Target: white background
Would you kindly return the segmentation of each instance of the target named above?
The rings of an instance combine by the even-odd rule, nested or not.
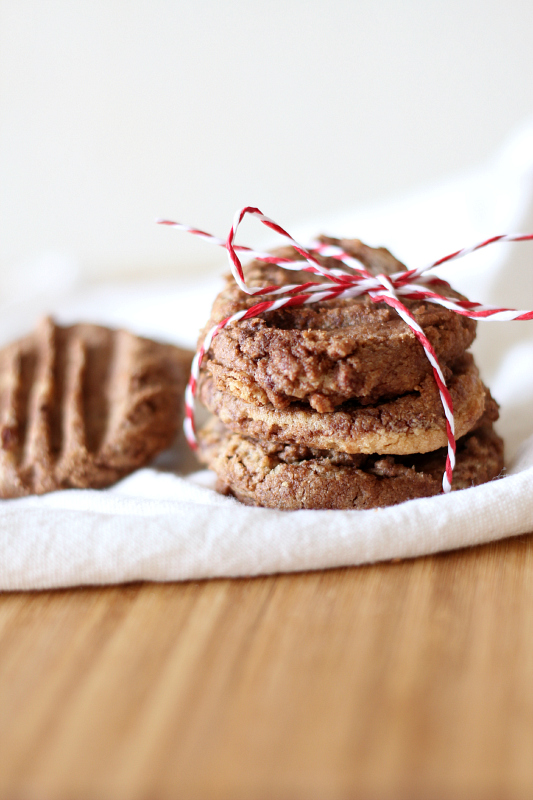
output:
[[[533,109],[533,3],[529,0],[455,0],[437,1],[257,0],[190,0],[3,0],[0,6],[0,278],[27,261],[51,252],[79,262],[86,277],[175,274],[212,265],[217,258],[210,247],[152,223],[157,216],[176,218],[225,235],[236,207],[254,203],[289,228],[399,195],[481,163]]]

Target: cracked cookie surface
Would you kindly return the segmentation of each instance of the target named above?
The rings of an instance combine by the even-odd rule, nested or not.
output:
[[[393,505],[412,499],[437,495],[442,491],[442,477],[446,460],[446,447],[431,453],[408,456],[352,455],[302,446],[258,442],[231,432],[215,419],[200,434],[200,458],[217,474],[219,491],[232,494],[243,503],[286,510],[309,509],[366,509]],[[458,490],[481,484],[496,478],[503,468],[503,442],[491,426],[498,412],[494,403],[480,421],[480,425],[457,442],[457,461],[451,489]]]
[[[356,398],[362,404],[374,404],[379,398],[400,395],[410,391],[432,372],[423,349],[411,330],[395,311],[383,303],[375,305],[368,297],[336,300],[269,311],[257,317],[229,324],[214,337],[202,368],[220,385],[246,401],[282,409],[296,400],[303,400],[320,413],[328,413],[349,399]],[[404,300],[407,306],[433,345],[441,366],[451,366],[474,341],[476,325],[474,321],[431,303],[415,300]],[[356,240],[340,240],[321,237],[326,242],[339,244],[361,262],[373,274],[392,274],[406,268],[384,248],[370,248]],[[247,283],[253,287],[272,285],[280,286],[323,279],[305,272],[291,272],[278,267],[255,261],[244,267]],[[215,324],[238,311],[248,308],[258,301],[241,291],[230,276],[226,287],[215,300],[210,319],[200,339]],[[292,248],[284,248],[276,253],[297,261],[301,258]],[[322,259],[329,267],[336,264],[330,259]],[[459,294],[447,290],[450,297],[459,298]]]
[[[232,431],[265,442],[279,442],[287,444],[300,444],[322,449],[330,449],[350,453],[374,453],[399,455],[432,451],[447,444],[446,422],[437,386],[432,375],[425,378],[415,391],[374,405],[361,406],[355,401],[350,401],[334,411],[320,414],[304,403],[294,403],[289,408],[281,410],[269,405],[261,406],[246,402],[230,393],[217,388],[212,378],[205,374],[200,380],[199,395],[204,405]],[[480,379],[471,354],[465,354],[446,379],[453,403],[456,439],[472,429],[485,410],[486,390]]]

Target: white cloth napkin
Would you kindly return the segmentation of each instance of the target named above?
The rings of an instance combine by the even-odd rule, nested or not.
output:
[[[305,570],[408,557],[472,545],[533,530],[533,323],[480,322],[474,349],[483,377],[502,406],[499,430],[506,440],[507,477],[485,485],[444,496],[412,501],[395,507],[366,511],[279,511],[247,507],[215,493],[213,476],[208,471],[191,471],[191,458],[182,442],[150,468],[140,470],[106,491],[63,491],[39,497],[0,501],[0,589],[28,589],[147,580],[163,581]],[[384,244],[413,268],[493,234],[533,230],[533,123],[517,133],[497,156],[482,168],[437,187],[375,209],[347,213],[295,232],[303,241],[318,232],[359,237],[373,245]],[[84,320],[128,327],[138,333],[193,346],[220,280],[215,278],[198,283],[158,282],[79,289],[75,270],[49,255],[37,264],[21,266],[1,285],[0,344],[29,330],[39,315],[52,310],[60,322]],[[476,301],[533,309],[533,244],[494,245],[439,272]],[[221,252],[221,274],[227,267]],[[163,229],[161,235],[177,235]]]

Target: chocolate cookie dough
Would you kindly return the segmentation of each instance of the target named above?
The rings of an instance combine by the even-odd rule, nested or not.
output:
[[[333,412],[320,414],[305,404],[295,403],[285,410],[279,410],[270,405],[261,406],[246,402],[227,391],[219,390],[210,376],[204,375],[200,383],[200,397],[205,406],[232,431],[264,442],[305,445],[314,448],[335,450],[347,453],[388,454],[400,455],[414,453],[425,453],[446,445],[447,439],[445,418],[438,390],[433,375],[426,377],[416,389],[399,397],[369,406],[362,406],[355,401],[350,401]],[[457,363],[447,382],[453,401],[456,438],[461,437],[475,426],[485,410],[486,392],[470,354],[465,354]]]
[[[287,445],[275,443],[261,443],[228,431],[219,421],[213,421],[200,435],[200,455],[203,461],[217,473],[219,491],[232,494],[243,503],[287,510],[306,509],[367,509],[397,504],[412,499],[437,495],[442,491],[442,477],[446,460],[446,448],[423,455],[404,456],[354,455],[311,448],[304,445]],[[480,484],[497,477],[503,468],[503,442],[493,430],[491,420],[494,415],[495,404],[476,429],[459,440],[452,489],[457,490]]]
[[[203,367],[227,391],[248,402],[284,409],[295,400],[305,401],[318,412],[325,413],[353,398],[364,404],[374,404],[380,399],[405,394],[433,373],[423,349],[411,330],[395,311],[384,304],[375,304],[367,297],[336,300],[269,311],[257,317],[229,324],[214,338]],[[434,347],[441,366],[451,366],[471,344],[475,336],[476,325],[474,321],[431,303],[415,300],[404,300]],[[359,241],[321,238],[328,243],[339,244],[373,274],[392,274],[406,268],[386,250],[367,247]],[[305,272],[290,272],[278,267],[255,261],[244,268],[249,286],[284,285],[324,279]],[[230,276],[227,285],[215,301],[210,319],[201,337],[217,322],[258,302],[238,288]],[[278,254],[296,261],[302,258],[291,248],[283,248]],[[324,257],[323,263],[333,267],[338,263]],[[459,298],[457,293],[449,291],[450,297]]]
[[[67,487],[104,487],[149,461],[158,453],[170,445],[176,434],[182,414],[182,398],[192,354],[170,345],[160,344],[129,333],[86,324],[60,327],[47,318],[33,334],[0,350],[0,497],[4,498],[43,493]]]

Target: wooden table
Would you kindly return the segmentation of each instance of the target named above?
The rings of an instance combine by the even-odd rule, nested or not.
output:
[[[300,800],[404,798],[408,800],[509,800],[533,798],[533,535],[478,548],[411,561],[296,575],[164,585],[142,585],[0,595],[0,797],[4,800],[146,800],[198,798],[204,800]]]

